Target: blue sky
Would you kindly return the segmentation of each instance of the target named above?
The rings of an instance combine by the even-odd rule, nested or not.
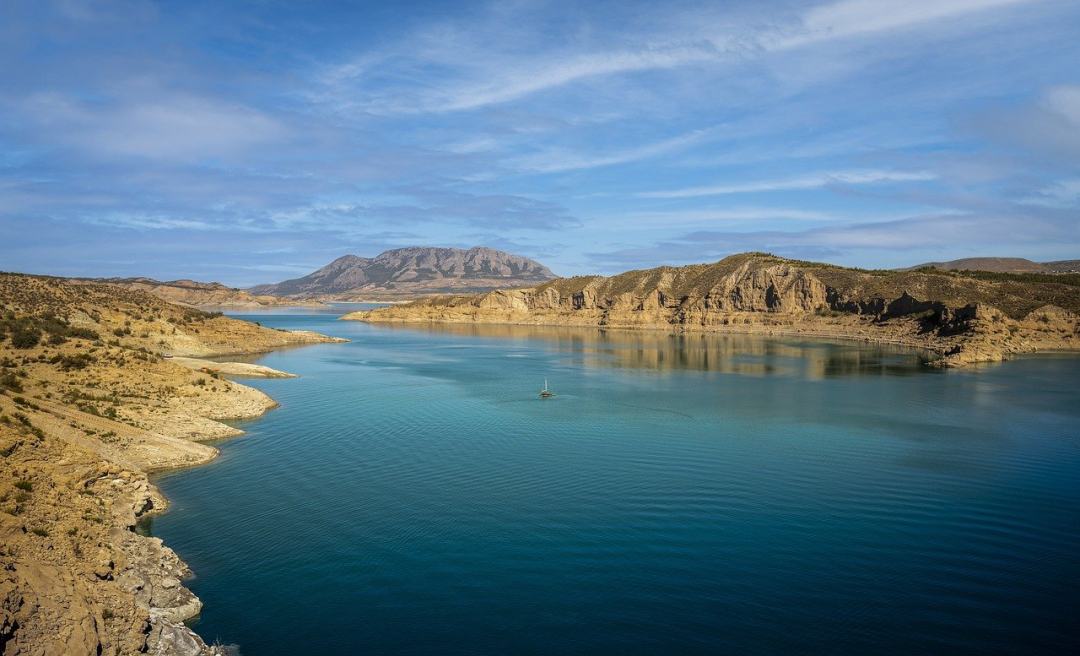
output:
[[[0,6],[0,269],[66,275],[140,275],[218,280],[240,286],[295,277],[347,252],[366,255],[405,245],[490,246],[532,256],[564,275],[716,260],[733,252],[756,250],[860,266],[885,267],[974,255],[1004,255],[1046,260],[1080,257],[1080,3],[1070,0],[827,0],[820,2],[270,2],[55,2],[8,0]]]

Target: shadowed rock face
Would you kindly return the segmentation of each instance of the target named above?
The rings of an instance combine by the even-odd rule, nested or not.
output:
[[[529,286],[554,278],[554,274],[546,267],[531,259],[488,248],[457,249],[412,247],[387,251],[373,258],[345,255],[307,276],[270,285],[261,285],[251,289],[251,293],[304,298],[327,296],[347,300],[353,296],[369,297],[418,295],[435,293],[484,291],[497,288]]]
[[[681,330],[738,330],[803,332],[911,344],[949,356],[949,364],[1001,359],[1008,354],[1048,349],[1079,349],[1080,286],[1067,276],[1048,282],[1045,276],[1010,276],[989,281],[965,274],[928,271],[864,271],[823,264],[788,260],[767,254],[749,253],[728,257],[718,263],[633,271],[610,277],[591,276],[554,280],[529,289],[495,290],[482,295],[434,298],[376,311],[352,313],[344,318],[370,321],[516,323],[617,327],[657,327]]]

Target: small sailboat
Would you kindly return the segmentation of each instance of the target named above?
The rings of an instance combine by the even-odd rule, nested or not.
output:
[[[544,385],[543,389],[540,391],[539,395],[541,399],[548,398],[552,398],[555,394],[549,388],[547,379],[545,377]]]

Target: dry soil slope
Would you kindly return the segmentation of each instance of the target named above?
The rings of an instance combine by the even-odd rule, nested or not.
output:
[[[259,308],[294,304],[296,302],[269,295],[256,295],[240,289],[233,288],[214,282],[207,283],[190,280],[159,281],[148,278],[110,278],[90,281],[81,280],[78,282],[95,282],[112,284],[135,290],[145,291],[166,301],[201,308]]]

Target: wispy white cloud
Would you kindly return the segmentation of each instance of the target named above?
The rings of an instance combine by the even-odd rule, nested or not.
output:
[[[252,227],[222,222],[213,222],[177,217],[139,213],[128,213],[114,212],[112,213],[94,215],[85,219],[88,224],[139,230],[193,230],[205,232],[218,232],[249,231]]]
[[[850,220],[850,218],[834,212],[778,207],[737,207],[733,208],[702,208],[675,210],[662,210],[646,212],[630,212],[590,217],[589,222],[594,228],[599,225],[624,226],[649,226],[663,228],[677,226],[770,221],[825,221]]]
[[[814,189],[837,185],[862,185],[895,182],[928,181],[937,177],[932,173],[923,171],[911,172],[867,170],[857,170],[820,173],[787,178],[730,184],[693,187],[673,190],[638,192],[637,196],[645,198],[686,198],[760,192]]]
[[[639,161],[682,150],[703,143],[711,137],[712,131],[708,129],[694,131],[664,140],[622,150],[599,154],[587,154],[562,150],[550,150],[516,159],[509,163],[512,168],[541,173],[550,173],[595,168]]]
[[[1080,128],[1080,85],[1061,85],[1050,89],[1045,95],[1042,103],[1045,108],[1074,127]]]
[[[844,0],[816,5],[800,13],[774,11],[755,23],[731,25],[712,11],[702,11],[673,26],[658,15],[650,27],[627,32],[622,43],[568,49],[561,44],[542,46],[524,55],[513,53],[517,46],[504,36],[520,26],[479,21],[480,27],[445,26],[416,34],[401,45],[361,54],[316,74],[325,88],[312,96],[352,110],[405,114],[468,111],[512,102],[546,91],[597,78],[701,65],[718,66],[818,44],[869,37],[879,38],[888,32],[930,27],[957,21],[973,14],[991,15],[992,11],[1042,0],[940,0],[933,2],[915,2],[904,0]],[[366,82],[392,80],[392,92],[372,90]],[[439,71],[433,81],[430,71]]]
[[[992,142],[1006,143],[1036,155],[1035,162],[1043,166],[1050,160],[1060,158],[1075,170],[1076,162],[1080,161],[1080,84],[1064,84],[1047,88],[1035,102],[1022,107],[988,112],[971,120],[976,132]]]
[[[215,99],[184,95],[168,95],[164,97],[125,99],[106,104],[94,104],[56,93],[40,93],[24,101],[23,110],[28,119],[40,125],[51,140],[97,153],[169,160],[218,157],[238,153],[253,147],[281,140],[288,134],[280,121],[252,108]]]
[[[437,111],[466,110],[516,100],[534,93],[562,86],[576,81],[599,76],[670,68],[717,59],[718,54],[715,48],[704,46],[693,47],[674,46],[666,48],[587,54],[562,61],[530,63],[492,82],[477,86],[469,86],[448,90],[441,102],[435,101],[428,109]]]
[[[1031,205],[1038,205],[1057,208],[1064,208],[1080,206],[1080,178],[1059,181],[1041,188],[1030,197],[1024,199],[1024,203]]]
[[[1040,0],[936,0],[932,1],[890,0],[842,0],[811,8],[803,14],[799,32],[766,43],[770,49],[784,49],[803,46],[825,41],[879,34],[887,31],[908,29],[950,19],[956,19],[970,14],[1009,6],[1035,2]]]

